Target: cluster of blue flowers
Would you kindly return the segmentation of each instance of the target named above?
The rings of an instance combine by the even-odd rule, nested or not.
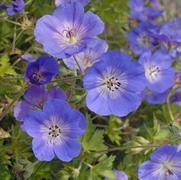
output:
[[[25,74],[26,81],[31,85],[26,91],[21,101],[18,102],[14,110],[14,115],[22,124],[21,128],[33,138],[32,145],[33,152],[38,159],[42,161],[49,161],[53,159],[55,155],[62,161],[70,161],[79,155],[81,150],[81,146],[79,138],[84,134],[86,127],[86,123],[85,116],[79,111],[74,109],[68,104],[65,93],[57,86],[48,89],[46,84],[50,83],[55,76],[59,74],[59,65],[55,58],[63,60],[65,64],[69,69],[76,70],[83,76],[83,86],[87,93],[86,100],[86,104],[89,110],[99,115],[104,116],[113,115],[121,117],[127,116],[131,112],[137,111],[143,100],[146,100],[152,104],[162,103],[168,98],[170,91],[175,84],[176,80],[181,81],[181,76],[177,70],[173,68],[173,64],[181,53],[181,18],[175,18],[158,25],[157,19],[165,15],[161,6],[157,0],[130,0],[130,4],[131,14],[130,18],[136,25],[128,34],[128,39],[130,47],[138,59],[138,61],[134,61],[128,54],[120,51],[108,51],[108,46],[106,42],[98,37],[104,30],[104,22],[95,14],[91,12],[85,12],[84,6],[88,4],[90,0],[56,0],[56,8],[52,14],[43,16],[37,21],[34,33],[36,41],[40,43],[47,54],[37,58],[31,55],[25,55],[21,57],[28,62]],[[138,175],[140,180],[159,180],[164,179],[177,180],[181,179],[181,166],[180,162],[181,154],[175,146],[166,145],[157,149],[151,156],[151,160],[143,163],[139,168]],[[22,10],[24,2],[14,0],[12,5],[6,7],[2,5],[0,9],[6,9],[9,15]],[[179,88],[176,93],[171,99],[172,102],[181,105],[181,89]],[[122,179],[126,180],[127,176],[122,172],[114,171],[118,180]]]

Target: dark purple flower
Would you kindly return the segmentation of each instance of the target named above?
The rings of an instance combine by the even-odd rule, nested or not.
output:
[[[170,90],[168,90],[162,93],[157,93],[146,89],[144,92],[143,97],[143,99],[147,101],[151,104],[160,104],[165,103],[169,94]]]
[[[54,58],[47,56],[40,56],[36,61],[28,63],[25,74],[25,79],[33,84],[39,85],[43,85],[49,83],[59,72],[59,66],[57,62]]]
[[[83,114],[77,110],[71,109],[70,105],[66,101],[57,99],[55,100],[50,100],[45,103],[42,111],[35,110],[29,113],[24,122],[24,128],[27,133],[32,137],[33,137],[32,146],[33,151],[38,160],[43,161],[51,161],[56,155],[60,160],[68,162],[79,155],[81,150],[81,145],[79,139],[80,136],[83,135],[86,127],[86,120]]]
[[[91,41],[98,35],[103,32],[104,28],[104,24],[100,18],[96,15],[91,12],[84,13],[84,7],[79,3],[68,3],[63,6],[59,6],[53,13],[53,15],[46,15],[39,19],[36,25],[34,33],[37,41],[43,45],[45,51],[51,55],[55,57],[62,58],[67,58],[80,52],[84,50]]]
[[[147,88],[153,92],[162,93],[169,89],[170,88],[174,85],[175,75],[175,70],[171,67],[172,63],[172,58],[171,60],[170,56],[166,50],[160,49],[152,54],[151,52],[147,52],[143,54],[140,58],[139,63],[142,64],[145,70],[145,76],[147,80],[146,83]]]
[[[175,93],[171,98],[171,102],[178,105],[179,106],[181,106],[181,88],[178,88]]]
[[[24,121],[24,120],[29,112],[33,111],[31,110],[41,109],[43,108],[43,104],[47,101],[51,99],[60,99],[65,100],[66,98],[66,96],[63,90],[62,90],[57,86],[54,87],[46,91],[45,86],[37,86],[33,85],[25,92],[22,100],[17,103],[14,109],[14,114],[15,118],[19,121]]]
[[[158,7],[157,9],[153,3],[154,7],[148,7],[144,5],[144,0],[130,0],[129,7],[130,5],[131,13],[131,17],[129,18],[134,19],[140,21],[140,22],[145,21],[153,21],[157,19],[158,17],[163,15],[162,9],[161,11]]]
[[[55,2],[56,6],[57,6],[68,3],[78,2],[82,4],[84,6],[85,6],[91,1],[89,0],[55,0]]]
[[[84,87],[87,91],[86,103],[88,108],[92,111],[100,115],[110,115],[125,116],[129,113],[137,109],[141,103],[142,98],[140,93],[144,90],[145,86],[144,69],[137,63],[133,63],[128,55],[124,53],[117,51],[110,51],[101,56],[100,61],[96,63],[90,68],[87,71],[83,80],[84,84]]]
[[[131,48],[135,54],[139,55],[145,52],[146,51],[150,50],[154,50],[159,45],[159,41],[154,36],[153,32],[157,31],[158,27],[149,23],[145,22],[141,23],[140,23],[138,27],[131,29],[131,30],[128,34],[128,40]]]
[[[18,13],[23,11],[24,10],[24,6],[25,6],[24,0],[12,0],[12,3],[9,5],[0,5],[0,10],[5,10],[8,15],[11,16],[12,16]]]
[[[80,68],[82,72],[85,72],[85,70],[92,66],[94,63],[99,61],[102,54],[106,52],[108,48],[108,46],[106,42],[102,40],[98,39],[95,39],[95,42],[91,44],[91,42],[88,46],[84,51],[77,54],[73,57],[68,58],[63,60],[67,67],[74,70],[80,70]],[[74,58],[76,58],[76,61],[75,60]],[[77,64],[76,62],[77,61]]]
[[[164,145],[160,147],[155,151],[151,154],[151,160],[145,162],[140,165],[138,172],[139,180],[180,180],[181,178],[181,152],[178,152],[176,146],[166,145]]]

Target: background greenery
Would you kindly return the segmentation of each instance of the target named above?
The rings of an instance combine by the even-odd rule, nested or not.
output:
[[[137,112],[133,112],[127,118],[107,117],[99,117],[89,111],[85,105],[85,92],[82,87],[80,78],[65,80],[70,77],[75,76],[75,72],[66,69],[62,62],[60,61],[61,73],[51,85],[59,84],[66,92],[70,103],[75,107],[79,109],[86,115],[88,127],[86,133],[81,139],[83,148],[81,155],[70,163],[64,163],[56,159],[50,162],[38,162],[31,151],[31,138],[20,129],[20,124],[13,118],[13,108],[15,104],[21,97],[27,86],[24,80],[25,61],[20,60],[20,56],[27,53],[31,53],[39,56],[44,52],[40,45],[34,40],[33,31],[36,20],[40,17],[46,14],[50,14],[54,8],[54,0],[27,0],[26,5],[25,12],[12,17],[8,17],[2,12],[0,15],[0,180],[21,179],[37,180],[42,179],[48,180],[55,179],[66,180],[70,179],[85,180],[99,180],[104,178],[104,176],[114,179],[113,173],[113,169],[117,169],[125,171],[131,180],[137,180],[137,170],[140,163],[149,158],[150,152],[160,145],[168,143],[173,144],[179,144],[181,141],[179,134],[181,121],[181,113],[179,108],[173,105],[168,102],[163,105],[150,105],[144,102]],[[101,37],[107,40],[110,49],[121,49],[136,58],[129,49],[127,41],[127,33],[132,25],[129,19],[129,13],[128,0],[93,0],[85,9],[92,11],[100,16],[106,24],[106,28]],[[163,0],[163,5],[166,7],[167,15],[164,19],[168,19],[180,13],[181,8],[179,8],[180,1],[173,0],[171,3]],[[181,70],[181,63],[177,62],[176,67]]]

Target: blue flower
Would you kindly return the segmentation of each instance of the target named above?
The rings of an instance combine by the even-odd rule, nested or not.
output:
[[[163,93],[174,85],[175,76],[175,72],[173,68],[171,67],[172,63],[172,58],[171,60],[170,56],[166,50],[160,49],[152,54],[151,52],[147,52],[145,53],[141,56],[139,61],[143,66],[145,70],[145,76],[147,80],[146,83],[146,85],[148,89],[157,93]]]
[[[181,106],[181,88],[178,88],[174,94],[171,98],[171,102],[178,105],[179,106]]]
[[[116,177],[116,180],[128,180],[128,176],[124,173],[126,172],[115,170],[114,169],[114,173]]]
[[[96,15],[91,12],[84,13],[83,5],[82,7],[80,3],[68,3],[63,6],[59,6],[53,13],[53,15],[46,15],[39,19],[36,25],[34,33],[37,41],[43,45],[45,51],[51,55],[55,57],[62,58],[67,58],[80,52],[84,50],[91,41],[98,35],[103,32],[104,28],[104,24],[100,18]]]
[[[55,2],[56,6],[57,6],[68,3],[77,2],[81,3],[84,7],[85,6],[91,1],[89,0],[55,0]]]
[[[139,106],[141,102],[141,92],[144,90],[145,86],[144,69],[137,63],[133,63],[128,55],[124,53],[117,51],[111,51],[101,56],[100,61],[96,63],[87,71],[83,80],[84,84],[84,88],[86,89],[88,93],[86,99],[86,103],[88,108],[92,111],[100,115],[110,115],[125,116],[129,113],[136,110]]]
[[[144,0],[130,0],[129,7],[130,5],[131,15],[131,19],[134,19],[142,22],[143,21],[151,21],[151,22],[155,21],[158,17],[163,15],[163,13],[159,6],[154,6],[156,5],[155,2],[152,2],[153,7],[146,7],[144,4]]]
[[[162,93],[156,93],[152,91],[146,89],[144,92],[143,97],[143,99],[147,101],[151,104],[160,104],[165,103],[169,94],[170,90],[170,89]]]
[[[21,56],[21,59],[24,60],[24,61],[30,63],[28,62],[33,62],[37,60],[36,56],[35,56],[31,54],[25,54]]]
[[[86,126],[86,122],[85,118],[83,114],[76,110],[71,109],[71,108],[67,102],[63,100],[59,100],[50,100],[45,103],[43,107],[43,111],[34,111],[30,112],[28,116],[24,122],[24,128],[27,133],[32,137],[33,137],[32,146],[33,151],[38,160],[43,161],[50,161],[54,158],[55,154],[60,160],[68,162],[79,155],[81,150],[81,145],[79,141],[79,137],[84,134]]]
[[[170,51],[171,54],[173,58],[176,58],[181,55],[181,18],[174,18],[170,20],[162,25],[159,31],[159,33],[157,33],[159,40],[166,44],[163,45],[167,45],[167,47]]]
[[[23,11],[24,10],[24,6],[25,6],[24,0],[12,0],[12,1],[11,5],[0,5],[0,10],[5,10],[8,15],[11,16],[12,16],[18,13]]]
[[[128,34],[128,40],[131,48],[135,54],[139,55],[145,52],[146,51],[150,50],[154,50],[159,44],[158,40],[154,36],[155,33],[158,29],[159,28],[149,23],[145,22],[142,23],[140,23],[138,27],[131,29],[129,33]]]
[[[74,70],[80,70],[80,68],[82,72],[85,72],[85,70],[92,66],[94,63],[99,61],[102,54],[106,52],[108,48],[108,46],[106,42],[102,40],[96,38],[94,43],[90,43],[86,49],[82,52],[77,54],[73,57],[68,58],[63,60],[67,67]],[[77,63],[75,62],[77,61]],[[76,58],[76,61],[75,60]]]
[[[40,109],[42,109],[45,102],[51,99],[60,99],[65,100],[66,98],[66,96],[63,90],[62,90],[57,86],[52,87],[52,88],[47,91],[46,92],[45,86],[37,86],[33,85],[25,91],[23,98],[23,99],[19,101],[16,105],[14,109],[14,114],[15,118],[19,121],[24,121],[24,120],[27,116],[27,114],[33,110]]]
[[[128,180],[128,176],[124,173],[126,172],[115,170],[114,169],[115,180]],[[105,180],[110,180],[107,178],[105,178]]]
[[[178,152],[176,146],[166,145],[162,145],[164,146],[159,147],[156,151],[151,154],[151,160],[147,161],[144,162],[139,168],[138,172],[139,180],[180,180],[181,178],[181,152]]]
[[[25,74],[25,79],[33,84],[38,85],[43,85],[49,83],[59,72],[59,66],[57,62],[54,58],[47,56],[40,56],[36,61],[28,63]]]

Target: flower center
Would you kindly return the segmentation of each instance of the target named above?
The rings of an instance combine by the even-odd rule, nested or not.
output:
[[[145,75],[148,80],[152,82],[153,81],[154,81],[159,78],[160,72],[160,68],[158,66],[152,65],[150,66],[146,69]]]
[[[61,128],[57,125],[51,125],[49,128],[49,130],[48,135],[52,138],[56,138],[60,136],[62,132]]]
[[[150,42],[151,40],[149,36],[145,34],[146,35],[142,35],[141,38],[140,36],[138,40],[141,45],[148,46],[150,45]]]
[[[113,76],[109,77],[106,77],[105,82],[105,84],[108,90],[113,92],[116,91],[120,90],[121,86],[121,83],[118,78],[117,78]]]
[[[35,82],[39,81],[38,82],[42,80],[43,80],[43,76],[42,75],[39,71],[38,73],[33,73],[31,76],[31,80],[33,81],[37,81]]]
[[[166,162],[163,164],[163,168],[165,169],[165,174],[166,176],[170,176],[174,174],[171,170],[172,169],[172,165],[168,162]]]
[[[77,43],[78,39],[77,39],[75,31],[72,29],[70,30],[64,30],[63,33],[65,42],[72,45]]]

